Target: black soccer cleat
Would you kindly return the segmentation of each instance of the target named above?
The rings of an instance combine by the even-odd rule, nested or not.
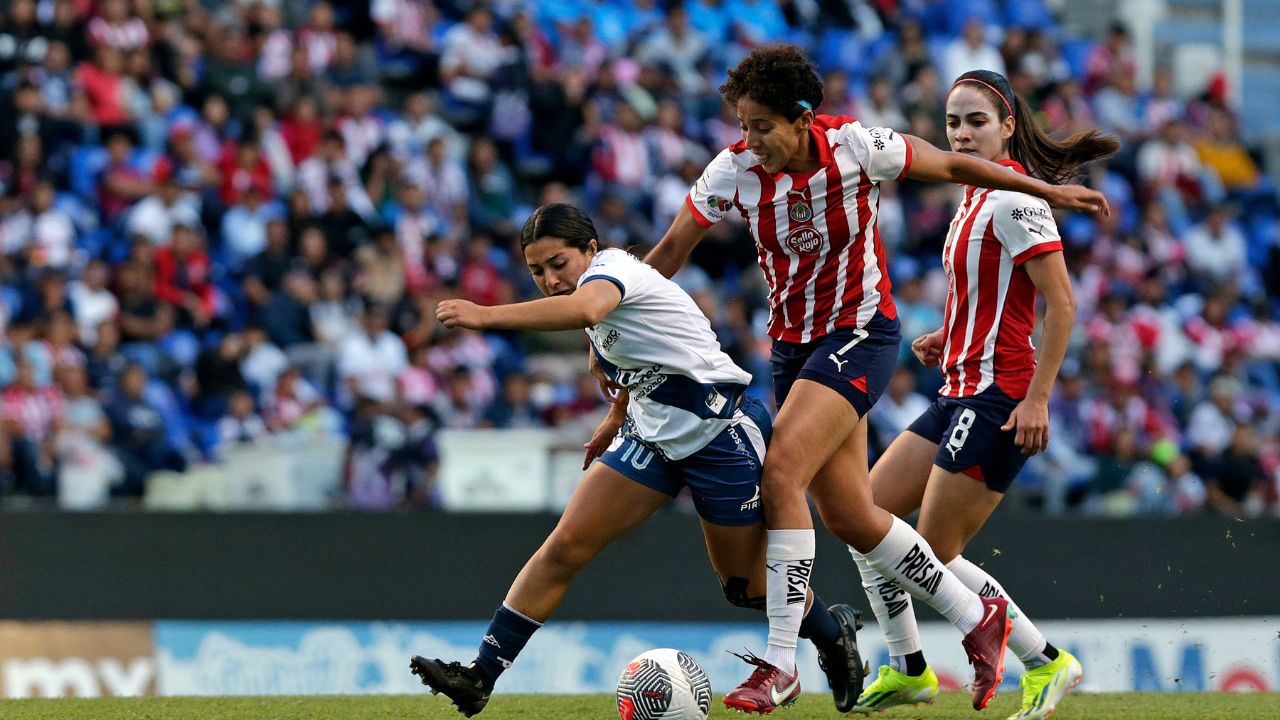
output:
[[[492,690],[475,669],[455,661],[447,664],[437,659],[429,660],[419,656],[413,656],[410,663],[412,673],[419,677],[422,684],[431,688],[433,694],[442,694],[449,698],[463,715],[469,718],[481,712],[489,700]]]
[[[819,663],[826,675],[837,710],[842,713],[847,713],[853,710],[862,691],[868,668],[863,664],[857,644],[856,635],[857,630],[862,628],[860,613],[846,604],[838,604],[829,606],[828,610],[840,628],[840,639],[837,644],[838,649],[829,654],[818,648]]]

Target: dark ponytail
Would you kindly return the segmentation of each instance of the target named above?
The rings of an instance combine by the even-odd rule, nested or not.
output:
[[[1115,138],[1095,130],[1078,133],[1060,141],[1050,136],[1041,129],[1028,103],[1013,92],[1007,79],[1001,74],[985,70],[974,70],[961,75],[953,84],[952,89],[962,83],[972,86],[987,96],[996,109],[999,123],[1012,114],[1015,122],[1013,134],[1009,139],[1007,147],[1010,157],[1023,165],[1029,175],[1053,184],[1066,184],[1077,175],[1080,167],[1093,161],[1107,157],[1118,151],[1120,146]]]
[[[589,250],[591,241],[597,240],[598,234],[589,214],[574,206],[562,203],[551,203],[540,207],[534,211],[526,221],[521,232],[521,249],[525,248],[534,242],[545,237],[554,237],[563,239],[568,247],[577,249],[585,252]]]

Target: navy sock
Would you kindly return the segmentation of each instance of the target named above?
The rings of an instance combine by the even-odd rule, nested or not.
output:
[[[928,668],[922,651],[917,651],[904,656],[904,668],[903,673],[913,677],[921,675]]]
[[[1058,650],[1050,643],[1046,641],[1045,649],[1041,653],[1051,662],[1057,659],[1059,654]]]
[[[815,593],[809,611],[804,617],[799,629],[799,636],[808,639],[819,649],[825,652],[833,651],[840,639],[840,632],[838,624],[829,612],[826,603]]]
[[[481,644],[474,664],[477,671],[491,688],[502,673],[510,667],[529,639],[541,625],[519,614],[504,603],[495,613]]]

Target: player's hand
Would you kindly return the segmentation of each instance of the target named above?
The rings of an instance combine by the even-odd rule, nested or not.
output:
[[[436,319],[449,328],[461,328],[475,330],[484,330],[484,316],[486,308],[461,299],[451,299],[440,302],[436,308]]]
[[[620,392],[623,388],[612,380],[599,365],[596,359],[594,349],[588,353],[588,359],[589,371],[595,378],[598,383],[601,393],[605,400],[611,403],[616,403],[620,398]]]
[[[608,449],[612,441],[623,425],[625,418],[625,413],[616,413],[611,410],[597,428],[593,434],[592,438],[584,445],[585,451],[583,470],[587,470],[591,463]]]
[[[1068,184],[1053,187],[1050,193],[1045,198],[1052,206],[1060,208],[1110,216],[1109,205],[1104,194],[1099,191],[1088,188],[1081,185]]]
[[[1015,408],[1001,430],[1006,431],[1016,430],[1015,443],[1021,450],[1024,455],[1034,455],[1046,448],[1049,440],[1049,412],[1047,402],[1024,399]]]
[[[942,351],[945,343],[944,332],[941,328],[940,330],[916,338],[912,343],[912,351],[924,367],[934,367],[939,365]]]

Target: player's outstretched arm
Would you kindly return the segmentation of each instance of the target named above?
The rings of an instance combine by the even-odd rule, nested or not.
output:
[[[549,297],[527,302],[493,306],[482,306],[460,299],[445,300],[438,304],[436,310],[437,319],[447,327],[478,330],[497,329],[545,331],[552,330],[582,329],[600,323],[622,300],[622,293],[615,284],[605,278],[591,278],[571,294]]]
[[[903,135],[912,146],[913,158],[906,177],[924,181],[956,183],[980,187],[1020,192],[1042,198],[1055,207],[1093,213],[1110,214],[1108,202],[1102,193],[1079,185],[1055,185],[1039,179],[1013,172],[993,162],[961,153],[941,150],[919,137]]]
[[[686,204],[682,204],[673,222],[656,247],[643,260],[666,277],[670,278],[686,263],[693,249],[706,233],[706,228],[699,224]]]

